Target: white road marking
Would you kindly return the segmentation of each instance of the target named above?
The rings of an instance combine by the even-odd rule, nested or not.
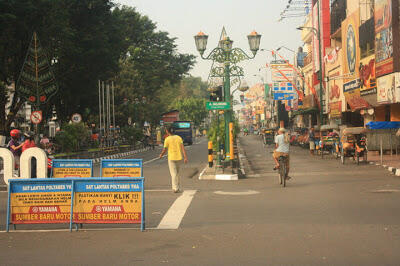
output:
[[[158,229],[178,229],[181,222],[196,192],[196,190],[185,190],[180,197],[178,197],[169,209],[162,219],[160,223],[157,228]]]
[[[208,165],[206,165],[206,166],[199,175],[198,179],[200,180],[204,173],[208,167]]]
[[[223,195],[232,195],[236,196],[251,195],[259,194],[260,192],[252,190],[248,190],[248,191],[239,192],[217,191],[213,192],[216,194]]]
[[[400,192],[400,190],[396,189],[382,189],[378,190],[375,190],[370,192],[377,193],[389,193],[396,192]]]

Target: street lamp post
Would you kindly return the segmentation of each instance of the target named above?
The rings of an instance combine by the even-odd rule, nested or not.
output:
[[[219,66],[212,68],[210,76],[213,77],[223,78],[224,82],[224,102],[231,102],[231,93],[230,91],[231,77],[240,77],[244,76],[244,72],[242,68],[236,64],[244,60],[253,59],[259,49],[261,35],[254,31],[247,36],[250,48],[252,52],[253,56],[249,56],[241,48],[232,48],[233,42],[229,37],[226,37],[220,41],[219,46],[213,49],[208,56],[203,56],[207,45],[208,36],[201,32],[194,36],[196,47],[201,56],[202,59],[215,61],[223,65],[223,67]],[[230,154],[229,135],[229,125],[232,121],[232,109],[224,111],[225,125],[225,154]]]
[[[322,126],[323,124],[323,94],[324,86],[323,84],[324,80],[322,76],[322,64],[321,45],[321,40],[320,31],[317,29],[313,27],[302,27],[304,26],[296,28],[299,30],[308,29],[312,30],[313,34],[314,34],[317,36],[319,47],[319,63],[320,67],[318,77],[320,84],[320,122]],[[316,2],[319,3],[319,1]]]

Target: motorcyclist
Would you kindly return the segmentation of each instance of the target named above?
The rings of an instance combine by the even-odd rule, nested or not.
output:
[[[18,129],[14,129],[10,131],[10,133],[11,139],[7,145],[11,152],[13,153],[15,162],[15,169],[19,169],[20,160],[20,156],[22,152],[22,149],[23,143],[21,143],[20,137],[20,132]]]

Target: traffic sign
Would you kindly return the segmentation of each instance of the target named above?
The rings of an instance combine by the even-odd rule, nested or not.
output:
[[[42,111],[33,111],[31,114],[30,119],[33,124],[37,124],[41,123],[42,119]]]
[[[206,109],[209,110],[227,110],[231,108],[230,103],[231,102],[206,102]]]
[[[78,123],[82,121],[82,116],[80,114],[76,113],[74,115],[73,113],[71,120],[73,121],[71,122]]]

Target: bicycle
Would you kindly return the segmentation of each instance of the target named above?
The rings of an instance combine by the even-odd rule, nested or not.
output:
[[[278,160],[279,164],[279,180],[280,184],[284,187],[286,186],[287,175],[288,157],[286,156],[280,156]]]

